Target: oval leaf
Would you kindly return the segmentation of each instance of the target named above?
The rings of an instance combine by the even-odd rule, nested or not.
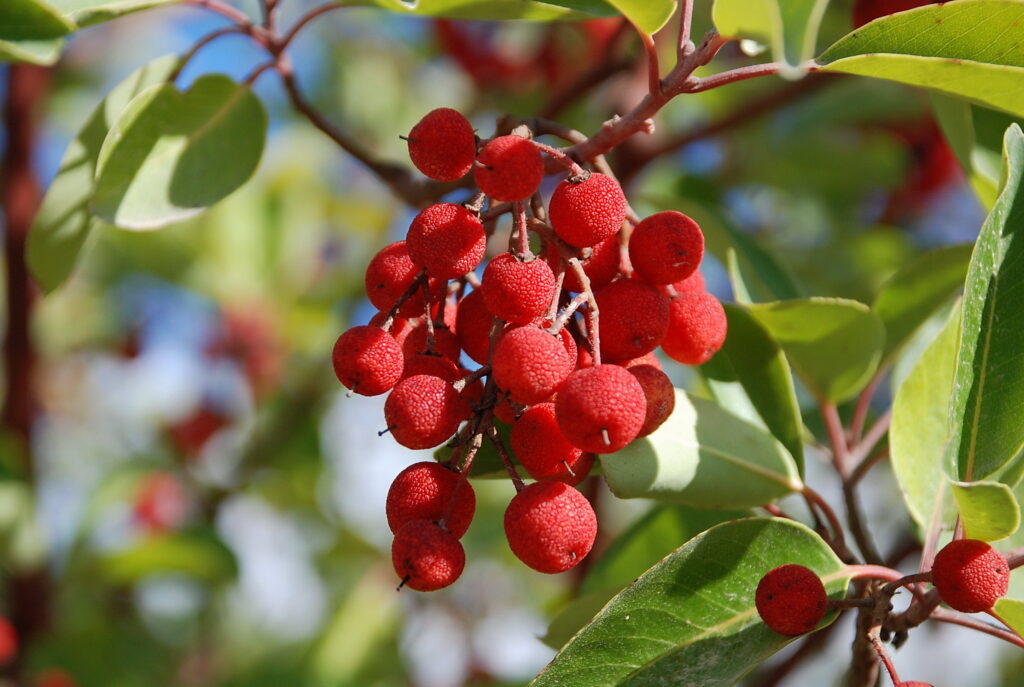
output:
[[[721,524],[698,536],[661,561],[618,595],[562,649],[531,685],[535,687],[609,687],[615,685],[673,684],[727,687],[792,640],[768,629],[759,619],[754,606],[754,592],[762,575],[785,562],[806,565],[821,576],[830,595],[836,598],[843,596],[849,579],[842,564],[823,541],[807,527],[789,520],[752,518]],[[823,623],[830,623],[835,616],[831,613]]]
[[[233,554],[213,533],[205,531],[191,531],[148,537],[127,550],[109,556],[102,561],[104,574],[115,583],[131,583],[152,574],[175,572],[189,575],[206,582],[215,583],[229,580],[237,575],[237,563]]]
[[[785,76],[799,76],[807,70],[803,64],[815,55],[817,34],[829,0],[715,0],[713,8],[713,21],[719,32],[724,36],[732,38],[748,38],[771,46],[776,60],[789,67],[781,73]]]
[[[1019,636],[1024,637],[1024,601],[1006,598],[1003,598],[996,601],[994,608],[995,613],[999,618],[1003,622]]]
[[[751,314],[769,331],[785,352],[795,370],[812,392],[820,398],[834,402],[846,400],[859,392],[870,379],[878,365],[885,342],[885,330],[881,321],[865,304],[845,299],[811,298],[750,305]]]
[[[887,79],[948,93],[980,104],[1020,115],[1024,113],[1024,92],[1018,87],[1024,77],[1024,52],[1020,48],[1020,27],[1024,21],[1024,4],[1016,0],[959,0],[954,3],[930,5],[878,19],[845,36],[818,57],[822,69]]]
[[[608,487],[620,498],[651,498],[703,508],[745,508],[759,506],[801,489],[803,485],[794,461],[779,441],[760,428],[730,413],[713,402],[676,390],[676,407],[666,422],[649,436],[636,439],[619,452],[599,456]]]
[[[951,487],[964,527],[966,537],[990,542],[1004,539],[1012,535],[1019,527],[1021,518],[1020,507],[1010,487],[998,482],[952,482]]]
[[[1005,159],[1002,192],[982,228],[974,250],[965,288],[961,342],[957,363],[951,416],[954,439],[951,448],[955,453],[959,479],[966,481],[982,479],[993,474],[1019,453],[1024,444],[1024,424],[1020,423],[1019,410],[1024,404],[1024,350],[1019,343],[1024,327],[1024,236],[1017,235],[1024,225],[1024,134],[1016,124],[1006,131],[1004,146]]]
[[[44,41],[60,37],[72,32],[78,27],[63,16],[59,10],[45,0],[3,0],[0,4],[0,39],[7,41]]]
[[[96,187],[91,206],[94,213],[118,227],[130,229],[153,229],[194,216],[234,191],[253,175],[260,159],[267,129],[267,117],[263,106],[248,87],[222,75],[207,75],[198,79],[187,92],[181,93],[171,84],[150,87],[132,100],[111,128],[99,154]]]
[[[961,99],[939,93],[933,92],[929,95],[933,111],[945,137],[970,182],[976,196],[987,211],[992,208],[998,194],[1002,134],[1014,120],[1010,115],[974,105]],[[991,134],[994,129],[998,129],[998,140],[993,143]]]
[[[799,472],[803,474],[802,420],[789,365],[780,347],[767,330],[743,308],[732,304],[724,304],[728,322],[728,336],[721,350],[701,368],[711,388],[723,384],[740,384],[768,430],[785,446],[796,462]]]
[[[599,0],[546,0],[542,2],[531,0],[489,0],[485,2],[469,2],[462,0],[341,0],[340,5],[380,7],[397,13],[476,20],[499,20],[522,19],[545,21],[592,18],[596,16],[611,16],[616,13],[610,3]],[[638,4],[647,0],[633,0]],[[664,0],[657,0],[658,5]]]
[[[181,2],[181,0],[50,0],[51,4],[79,27],[84,27],[119,17],[131,13],[163,5]]]
[[[34,41],[10,41],[0,40],[0,61],[24,62],[39,65],[48,66],[56,63],[60,56],[63,45],[63,39],[49,39]]]
[[[47,191],[28,237],[27,261],[35,279],[46,292],[54,290],[65,281],[75,266],[85,241],[98,222],[89,212],[88,205],[94,191],[96,166],[102,144],[111,126],[132,99],[149,86],[165,82],[178,66],[178,56],[163,56],[137,70],[114,88],[92,113],[66,151],[57,174]]]
[[[654,34],[666,24],[675,12],[677,4],[675,0],[608,0],[609,4],[615,7],[641,31],[647,34]]]

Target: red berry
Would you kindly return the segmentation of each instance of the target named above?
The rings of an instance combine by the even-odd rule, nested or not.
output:
[[[19,648],[19,642],[17,632],[12,623],[6,617],[0,617],[0,665],[6,664],[16,656]]]
[[[557,391],[573,369],[574,361],[567,353],[560,336],[550,334],[531,324],[510,330],[501,337],[495,348],[492,362],[493,376],[498,387],[509,393],[511,400],[527,405],[544,401]]]
[[[961,539],[949,543],[936,555],[932,569],[932,580],[943,602],[958,611],[972,613],[990,610],[998,599],[1007,594],[1010,570],[1004,556],[987,543],[979,540]]]
[[[407,138],[410,158],[415,166],[426,176],[439,181],[454,181],[466,175],[472,167],[476,153],[476,138],[471,123],[458,111],[448,108],[438,108],[425,115],[413,128]]]
[[[504,253],[492,259],[484,272],[480,289],[488,309],[496,316],[505,321],[517,324],[526,324],[543,315],[551,305],[556,286],[555,276],[547,263],[537,258],[525,263],[510,253]]]
[[[485,233],[479,218],[463,206],[450,203],[439,203],[427,207],[414,218],[407,235],[407,248],[414,263],[426,268],[429,276],[445,280],[458,278],[475,269],[483,258],[485,250]]]
[[[618,275],[621,254],[618,236],[613,236],[593,246],[591,256],[580,261],[584,272],[590,281],[591,289],[595,291],[612,281]],[[566,266],[563,284],[565,290],[575,293],[583,292],[583,287],[575,271]],[[549,262],[553,267],[557,265],[560,258],[557,249],[550,243],[546,254]]]
[[[699,270],[695,270],[691,275],[682,280],[676,282],[671,285],[677,294],[690,293],[700,293],[706,291],[706,283],[702,274]]]
[[[446,327],[434,325],[434,348],[433,352],[445,357],[454,362],[458,362],[460,358],[460,349],[457,337]],[[429,331],[425,325],[420,325],[412,330],[405,339],[402,346],[403,355],[407,358],[414,356],[419,353],[427,352],[427,338]]]
[[[386,511],[389,527],[394,534],[405,524],[414,520],[425,520],[437,522],[446,517],[445,527],[457,538],[461,538],[467,530],[474,515],[476,502],[475,493],[470,483],[458,473],[432,461],[424,461],[411,465],[400,472],[390,487],[386,502]]]
[[[585,451],[602,454],[618,451],[634,439],[645,422],[646,402],[642,386],[629,371],[616,365],[602,364],[575,371],[567,378],[559,391],[556,401],[556,417],[559,428],[569,442]]]
[[[487,364],[490,347],[490,333],[494,316],[485,303],[483,294],[479,289],[471,292],[460,301],[456,318],[456,334],[462,349],[472,360],[481,365]]]
[[[723,345],[727,332],[727,318],[721,304],[713,295],[704,292],[682,294],[671,300],[670,309],[669,327],[661,346],[667,355],[677,361],[689,365],[699,365],[708,361]]]
[[[403,379],[420,374],[438,377],[450,383],[457,381],[462,375],[459,369],[451,359],[441,355],[419,352],[406,357],[402,377]]]
[[[756,608],[762,620],[775,632],[789,636],[796,636],[812,631],[825,616],[827,609],[827,594],[821,579],[811,570],[801,565],[787,564],[773,569],[760,580],[755,595]]]
[[[614,179],[599,173],[592,173],[586,180],[578,183],[563,181],[555,190],[549,203],[549,216],[552,227],[559,237],[571,245],[580,248],[595,245],[611,237],[619,231],[626,216],[626,200],[621,188]]]
[[[374,326],[363,325],[352,328],[343,333],[336,342],[332,355],[334,370],[339,380],[347,388],[360,395],[373,396],[381,394],[392,388],[401,378],[404,363],[401,349],[391,335]]]
[[[853,27],[857,28],[878,18],[887,15],[912,9],[934,3],[939,0],[856,0],[853,10]]]
[[[505,512],[504,527],[511,550],[525,564],[537,571],[551,574],[565,571],[573,567],[589,553],[596,537],[597,520],[591,505],[583,495],[571,486],[560,482],[536,482],[525,487],[513,498]]]
[[[669,377],[659,368],[644,364],[625,368],[637,379],[643,389],[646,401],[646,411],[644,423],[636,436],[642,437],[648,435],[661,426],[674,410],[675,398],[675,390]]]
[[[544,174],[544,164],[539,149],[530,140],[514,135],[506,135],[494,139],[485,145],[479,154],[474,170],[474,177],[480,190],[496,201],[505,202],[521,201],[530,197],[538,189]]]
[[[469,413],[467,404],[451,384],[440,378],[427,375],[417,375],[400,381],[385,401],[384,416],[389,430],[399,444],[412,449],[424,449],[436,447],[453,435],[462,419]]]
[[[656,355],[652,352],[639,357],[619,363],[628,370],[638,366],[650,366],[658,370],[662,370],[662,366]]]
[[[609,361],[629,360],[653,351],[664,339],[669,327],[669,299],[654,286],[631,279],[619,279],[596,292],[595,297],[599,311],[600,348],[602,356]]]
[[[364,280],[365,289],[368,299],[372,305],[382,311],[387,312],[394,304],[410,287],[421,269],[414,264],[409,254],[405,240],[386,245],[373,257],[367,267]],[[421,290],[399,307],[398,315],[405,318],[420,316],[426,311],[423,291]]]
[[[585,453],[568,442],[558,428],[555,416],[555,405],[551,403],[541,403],[528,408],[512,426],[510,441],[512,452],[529,474],[538,481],[559,481],[577,485],[586,475],[592,465],[593,455]]]
[[[403,579],[403,585],[418,591],[434,591],[451,585],[462,573],[465,563],[465,553],[459,540],[449,531],[432,522],[425,520],[413,520],[406,523],[396,532],[392,547],[392,559],[395,571]]]
[[[654,284],[670,284],[684,279],[694,272],[702,260],[704,248],[704,237],[697,223],[687,216],[677,211],[663,211],[647,217],[636,226],[630,238],[629,255],[635,274],[641,279]]]

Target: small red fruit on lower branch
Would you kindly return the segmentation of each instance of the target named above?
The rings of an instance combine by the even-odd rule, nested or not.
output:
[[[773,569],[760,580],[755,595],[756,608],[762,620],[774,631],[787,636],[796,636],[812,631],[826,614],[828,601],[826,591],[820,578],[811,570],[803,566],[795,564],[787,564]]]
[[[424,449],[436,447],[453,435],[459,424],[468,414],[468,405],[450,383],[440,378],[427,375],[417,375],[405,379],[398,383],[385,401],[384,414],[388,429],[399,444],[412,449]]]
[[[370,261],[365,272],[364,285],[368,300],[378,309],[387,312],[410,287],[421,269],[413,263],[405,241],[399,241],[383,247]],[[426,309],[422,290],[410,298],[399,308],[398,315],[402,317],[416,317],[422,315]]]
[[[698,269],[685,279],[676,282],[671,285],[677,294],[690,293],[700,293],[706,291],[706,282],[701,272]]]
[[[987,543],[979,540],[962,539],[951,542],[938,552],[933,563],[932,574],[933,583],[944,603],[961,612],[972,613],[990,610],[998,599],[1007,594],[1010,570],[1004,556]]]
[[[619,279],[597,291],[595,297],[599,312],[600,349],[603,357],[610,361],[619,361],[632,359],[653,351],[665,338],[669,325],[669,299],[654,286],[632,279]]]
[[[347,388],[361,395],[370,396],[379,395],[394,387],[401,377],[404,364],[402,352],[398,344],[392,336],[377,327],[364,325],[349,329],[340,336],[334,347],[332,357],[334,370],[339,380]]]
[[[671,380],[661,369],[648,364],[627,366],[628,371],[637,379],[643,389],[646,400],[646,413],[644,423],[637,436],[642,437],[650,434],[660,427],[671,414],[674,409],[675,401],[675,391]]]
[[[432,461],[424,461],[409,466],[396,477],[390,488],[386,502],[386,514],[390,529],[394,533],[407,523],[414,520],[424,520],[438,522],[445,518],[445,527],[457,538],[461,538],[468,528],[474,515],[476,502],[475,493],[469,482],[458,473]]]
[[[576,183],[567,180],[560,183],[552,195],[549,206],[549,215],[552,227],[558,236],[568,243],[579,248],[594,246],[617,233],[625,220],[627,203],[621,188],[614,179],[599,173],[592,173],[586,180]]]
[[[567,379],[559,391],[556,401],[556,417],[559,428],[570,443],[585,451],[602,455],[618,451],[635,438],[645,421],[646,402],[642,386],[629,371],[616,365],[602,364],[574,371]]]
[[[462,349],[472,360],[481,365],[487,364],[490,347],[490,333],[494,316],[487,307],[481,290],[474,290],[462,298],[458,306],[456,318],[456,333],[458,341]]]
[[[667,355],[679,362],[689,365],[699,365],[708,361],[723,345],[727,332],[727,319],[721,303],[711,294],[703,292],[682,294],[671,300],[670,309],[669,327],[661,346]]]
[[[454,181],[466,175],[472,167],[476,152],[476,138],[471,123],[459,112],[450,108],[438,108],[428,113],[413,128],[407,138],[410,158],[417,169],[430,178],[440,181]]]
[[[406,240],[408,251],[413,261],[418,265],[426,268],[429,275],[438,279],[456,279],[475,269],[483,258],[485,250],[485,235],[483,227],[477,216],[463,206],[450,203],[439,203],[427,207],[418,214],[410,226]]]
[[[506,135],[494,139],[485,145],[478,156],[474,171],[474,176],[479,189],[495,201],[506,202],[520,201],[529,198],[538,188],[544,176],[544,164],[540,151],[532,141],[516,135]]]
[[[572,371],[575,362],[568,354],[560,336],[551,334],[535,326],[528,325],[510,330],[501,337],[495,347],[492,362],[493,378],[498,387],[509,393],[511,400],[527,405],[544,401],[556,392]]]
[[[590,552],[597,534],[597,519],[590,504],[584,496],[574,488],[561,482],[536,482],[525,487],[513,498],[505,512],[504,527],[511,550],[525,564],[537,571],[551,574],[565,571],[573,567]]]
[[[402,585],[418,591],[434,591],[451,585],[462,573],[465,563],[464,549],[458,539],[449,531],[432,522],[425,520],[413,520],[402,526],[396,534],[392,546],[392,559],[395,571],[402,579]]]
[[[544,314],[550,307],[556,286],[555,276],[547,263],[539,259],[524,262],[511,253],[503,253],[490,261],[483,274],[481,288],[484,300],[490,312],[501,319],[514,324],[527,324]]]
[[[593,463],[593,456],[585,453],[568,442],[558,428],[555,416],[555,405],[551,403],[541,403],[527,409],[513,425],[510,436],[511,451],[531,476],[538,481],[559,481],[577,485],[585,477]]]
[[[663,211],[647,217],[636,226],[630,238],[629,247],[630,260],[637,277],[654,284],[669,284],[685,279],[697,269],[703,257],[704,237],[697,223],[682,213],[675,211]]]

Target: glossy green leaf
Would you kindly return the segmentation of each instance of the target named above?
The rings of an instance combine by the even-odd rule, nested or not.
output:
[[[703,508],[747,508],[762,505],[803,488],[795,462],[780,442],[764,430],[732,414],[715,403],[677,390],[675,408],[671,416],[652,435],[636,439],[619,452],[599,456],[608,487],[620,498],[651,498]]]
[[[51,4],[77,25],[83,27],[117,18],[127,14],[164,5],[181,2],[183,0],[49,0]]]
[[[880,18],[850,33],[825,51],[818,59],[824,70],[871,76],[928,88],[960,97],[982,105],[1017,114],[1024,114],[1024,92],[1018,87],[1024,76],[1024,52],[1020,46],[1020,27],[1024,21],[1024,5],[1016,0],[958,0],[957,2],[932,5]]]
[[[677,4],[676,0],[607,0],[609,4],[616,8],[640,30],[648,34],[654,34],[666,24],[675,12]]]
[[[961,99],[939,93],[931,92],[930,98],[935,115],[946,139],[969,180],[974,192],[986,210],[991,208],[997,198],[1000,166],[1000,151],[990,149],[979,142],[976,131],[975,112],[985,110]],[[1008,128],[1008,122],[1002,129]]]
[[[795,460],[799,471],[803,475],[802,421],[789,365],[780,347],[767,330],[742,307],[725,303],[724,307],[728,320],[728,335],[722,349],[700,369],[713,390],[716,384],[740,384],[767,428],[786,448]]]
[[[44,41],[60,37],[72,32],[77,28],[74,23],[63,16],[61,12],[46,0],[3,0],[0,4],[0,40],[9,41]]]
[[[261,103],[247,86],[222,75],[207,75],[200,78],[183,94],[172,83],[149,87],[134,98],[113,124],[99,153],[96,187],[91,206],[93,212],[116,226],[129,229],[154,229],[197,215],[238,188],[252,176],[260,160],[266,135],[267,115]]]
[[[64,283],[74,267],[86,240],[99,222],[89,211],[88,204],[94,193],[96,168],[100,149],[112,124],[135,96],[152,85],[165,82],[178,66],[179,58],[175,56],[163,56],[141,67],[114,88],[92,113],[66,151],[57,174],[47,191],[28,238],[27,259],[35,280],[48,293]]]
[[[1024,228],[1024,133],[1015,125],[1006,131],[1004,147],[1005,163],[1001,193],[979,234],[966,281],[962,335],[956,371],[951,419],[954,433],[951,448],[955,453],[959,479],[966,481],[981,479],[993,474],[1019,453],[1024,445],[1024,423],[1020,422],[1019,409],[1024,406],[1024,349],[1021,345],[1021,333],[1024,329],[1024,237],[1016,233]]]
[[[48,66],[56,63],[60,56],[64,44],[62,38],[44,40],[22,41],[10,41],[0,40],[0,61],[24,62],[39,65]]]
[[[955,477],[955,469],[946,448],[952,434],[949,414],[960,331],[961,309],[956,307],[942,330],[921,356],[910,373],[896,391],[889,435],[890,461],[902,495],[911,516],[922,529],[926,529],[934,517],[941,518],[941,522],[951,522],[955,514],[947,476]]]
[[[542,2],[533,0],[485,0],[481,1],[459,0],[419,0],[413,3],[406,0],[341,0],[340,4],[346,6],[359,6],[378,7],[402,14],[407,14],[477,20],[499,20],[522,19],[545,21],[592,18],[596,16],[610,16],[616,13],[610,2],[599,0],[546,0]],[[626,4],[641,4],[647,0],[632,0]],[[652,4],[662,5],[665,0],[652,0]]]
[[[1010,628],[1020,636],[1024,637],[1024,601],[1007,598],[1003,598],[996,601],[993,608],[996,615]]]
[[[775,60],[789,65],[783,75],[798,76],[807,70],[802,65],[813,57],[816,51],[816,41],[821,21],[828,4],[828,0],[715,0],[713,8],[713,20],[719,32],[724,36],[732,38],[748,38],[772,47]]]
[[[999,482],[984,481],[982,482],[952,482],[951,487],[962,521],[966,537],[990,542],[1004,539],[1012,535],[1019,527],[1021,518],[1020,507],[1010,487]]]
[[[788,563],[802,564],[820,574],[831,597],[842,597],[850,578],[844,567],[820,537],[803,525],[784,519],[750,518],[721,524],[694,538],[661,561],[614,598],[611,602],[558,653],[542,673],[531,683],[532,687],[602,687],[664,684],[728,687],[793,639],[770,631],[760,620],[754,606],[754,593],[759,579],[772,568]],[[836,617],[831,613],[822,624],[830,623]]]
[[[926,253],[908,263],[885,282],[874,303],[873,309],[883,323],[886,331],[886,342],[882,359],[889,359],[914,333],[917,329],[943,306],[947,304],[963,286],[973,247],[969,244],[959,244],[936,249]]]
[[[143,539],[129,549],[110,555],[102,560],[103,573],[114,583],[132,583],[149,575],[174,572],[191,576],[205,582],[214,583],[227,581],[237,576],[237,564],[233,554],[211,531],[192,531],[157,535]]]
[[[859,392],[870,379],[878,365],[885,342],[885,329],[880,319],[864,304],[846,299],[810,298],[751,305],[749,310],[782,347],[796,372],[816,396],[832,402],[844,401]]]

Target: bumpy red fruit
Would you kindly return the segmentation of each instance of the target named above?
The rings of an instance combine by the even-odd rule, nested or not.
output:
[[[487,308],[497,317],[511,323],[526,324],[543,315],[551,305],[556,286],[555,276],[546,262],[537,258],[525,263],[510,253],[503,253],[490,261],[483,275],[481,289]]]
[[[628,371],[637,379],[643,389],[646,401],[646,411],[644,423],[636,436],[642,437],[649,435],[664,423],[674,410],[675,398],[675,392],[671,380],[661,369],[646,364],[627,367]]]
[[[460,349],[458,339],[447,327],[435,325],[433,334],[434,340],[434,352],[455,362],[460,359]],[[411,331],[406,337],[402,346],[403,355],[407,358],[427,351],[427,338],[429,331],[425,325],[420,325]]]
[[[533,478],[539,481],[559,481],[577,485],[590,470],[582,456],[588,456],[592,466],[592,457],[568,442],[559,429],[555,417],[555,407],[553,403],[541,403],[528,408],[513,425],[510,436],[510,444],[514,455]]]
[[[467,530],[473,518],[476,502],[475,493],[469,482],[457,473],[432,460],[412,464],[400,472],[390,487],[386,502],[386,515],[391,532],[395,533],[408,522],[418,520],[437,522],[446,517],[445,526],[457,538],[461,538]]]
[[[436,447],[453,435],[459,423],[469,413],[467,404],[450,383],[440,378],[427,375],[417,375],[400,381],[385,401],[384,414],[387,426],[398,443],[410,449],[424,449]]]
[[[475,362],[482,365],[487,364],[490,347],[490,340],[489,336],[493,321],[493,315],[487,307],[481,291],[476,290],[471,292],[460,301],[456,318],[456,335],[463,351]]]
[[[675,360],[688,365],[700,365],[710,359],[723,345],[727,332],[727,318],[721,304],[713,295],[705,292],[682,294],[671,300],[670,309],[669,327],[661,346],[665,353]]]
[[[662,370],[662,365],[656,356],[653,352],[621,363],[620,364],[627,369],[631,369],[638,366],[650,366],[658,370]]]
[[[408,251],[414,263],[427,269],[428,274],[434,278],[446,280],[460,277],[476,268],[484,256],[485,248],[485,236],[483,227],[477,216],[462,206],[449,203],[439,203],[427,207],[418,214],[411,224],[406,240]]]
[[[671,285],[677,294],[690,293],[698,293],[706,291],[706,283],[702,274],[699,270],[695,270],[691,275],[684,279],[676,282]]]
[[[609,361],[619,361],[632,359],[653,351],[664,339],[669,327],[669,299],[654,286],[631,279],[619,279],[596,292],[595,297],[600,315],[599,319],[600,347],[602,356]]]
[[[532,325],[511,329],[501,337],[495,348],[492,362],[493,378],[498,387],[509,393],[511,400],[527,405],[544,401],[556,392],[572,371],[575,362],[567,353],[560,336],[550,334]]]
[[[513,202],[527,199],[537,190],[543,178],[544,166],[540,151],[532,141],[516,135],[509,135],[496,138],[486,144],[480,152],[474,170],[474,175],[478,188],[494,200],[502,202]]]
[[[462,114],[452,108],[438,108],[428,113],[413,127],[407,139],[410,158],[415,166],[426,176],[439,181],[454,181],[466,175],[472,167],[476,154],[476,138],[471,124]]]
[[[392,559],[395,571],[403,581],[403,585],[418,591],[433,591],[449,586],[458,579],[464,569],[465,561],[464,549],[459,541],[451,532],[428,520],[414,520],[405,524],[396,532],[392,547]]]
[[[684,279],[694,272],[702,260],[704,248],[704,237],[697,223],[682,213],[675,211],[665,211],[649,216],[636,226],[630,238],[629,255],[635,274],[641,279],[654,284],[670,284]]]
[[[572,183],[567,180],[559,184],[552,196],[549,206],[549,216],[552,227],[559,237],[568,243],[579,248],[596,245],[617,233],[621,227],[626,215],[626,200],[621,188],[614,179],[599,173],[593,173],[584,182]]]
[[[458,380],[462,375],[459,369],[453,361],[445,356],[422,352],[406,356],[403,370],[402,379],[417,375],[428,375],[438,377],[452,383]]]
[[[415,265],[409,255],[405,240],[386,245],[373,257],[367,267],[364,280],[366,295],[372,305],[382,311],[388,311],[395,303],[411,286],[421,268]],[[402,304],[397,315],[406,318],[422,315],[426,307],[422,290]]]
[[[1010,571],[1006,559],[988,543],[979,540],[964,539],[951,542],[938,552],[933,563],[932,574],[933,582],[942,600],[951,607],[961,612],[972,613],[990,610],[997,600],[1007,594]]]
[[[586,498],[574,488],[561,482],[536,482],[524,488],[513,498],[505,512],[504,525],[508,542],[513,553],[528,566],[540,572],[554,574],[570,569],[582,560],[591,550],[597,533],[597,520],[593,510]]]
[[[775,632],[789,636],[797,636],[814,630],[825,615],[827,608],[827,596],[826,591],[818,575],[804,566],[793,564],[787,564],[773,569],[760,580],[755,595],[756,608],[762,620]]]
[[[574,371],[560,388],[556,402],[556,419],[561,432],[572,444],[585,451],[600,454],[612,453],[622,448],[635,438],[643,425],[646,413],[646,402],[642,386],[629,371],[616,365],[602,364]]]
[[[397,343],[391,335],[374,326],[363,325],[352,328],[343,333],[336,342],[332,355],[334,370],[339,380],[347,388],[361,395],[372,396],[381,394],[392,388],[401,378],[404,363],[402,353]]]
[[[581,265],[590,283],[591,289],[595,291],[611,282],[618,274],[621,253],[617,236],[613,236],[593,246],[590,257],[581,260]],[[565,290],[578,294],[584,290],[575,270],[566,268],[563,284]],[[549,244],[546,253],[547,259],[552,266],[557,265],[559,258],[558,250],[553,244]]]

